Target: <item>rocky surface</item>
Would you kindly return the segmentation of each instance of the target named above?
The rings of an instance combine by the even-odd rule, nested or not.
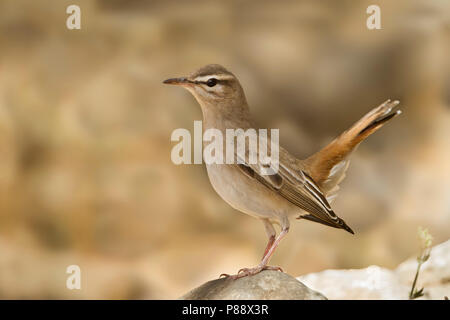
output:
[[[218,300],[226,299],[233,300],[251,300],[255,299],[268,300],[274,300],[276,299],[283,300],[287,299],[292,300],[326,300],[325,296],[309,288],[293,277],[285,273],[267,270],[256,275],[233,280],[226,278],[222,278],[210,281],[184,295],[179,299],[194,300],[207,300],[211,299]]]
[[[295,278],[285,273],[274,271],[264,271],[254,276],[233,280],[222,278],[210,281],[184,295],[180,299],[197,300],[220,299],[240,300],[261,299],[285,299],[308,300],[340,299],[408,299],[417,266],[416,258],[414,257],[399,265],[395,270],[391,270],[377,266],[370,266],[364,269],[338,270],[326,270],[322,272],[309,274]],[[429,260],[423,264],[416,286],[417,289],[424,288],[424,296],[418,299],[443,299],[450,294],[450,240],[432,248]]]
[[[317,273],[309,274],[296,278],[312,289],[320,291],[330,299],[408,299],[417,266],[416,258],[413,257],[399,265],[394,271],[376,266],[371,266],[365,269],[343,270],[328,270]],[[432,248],[430,259],[422,265],[416,288],[424,288],[425,295],[418,299],[444,299],[445,296],[450,296],[450,240]]]
[[[365,269],[343,270],[326,270],[322,272],[305,275],[297,278],[312,288],[319,290],[325,294],[331,299],[407,299],[410,287],[400,282],[393,271],[375,266],[371,266]]]

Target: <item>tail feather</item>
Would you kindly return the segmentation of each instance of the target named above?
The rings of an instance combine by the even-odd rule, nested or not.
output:
[[[343,219],[339,218],[338,219],[338,224],[333,224],[323,220],[319,219],[315,216],[311,214],[307,214],[309,215],[305,215],[297,217],[297,219],[303,219],[315,222],[329,226],[334,228],[343,229],[352,234],[354,234],[354,231],[347,225]]]
[[[309,174],[320,187],[327,197],[334,197],[338,189],[338,185],[345,176],[345,172],[349,163],[348,157],[351,153],[363,140],[383,126],[387,122],[401,113],[400,110],[392,111],[400,102],[388,100],[372,110],[354,124],[351,128],[346,131],[321,150],[303,161],[307,164]]]

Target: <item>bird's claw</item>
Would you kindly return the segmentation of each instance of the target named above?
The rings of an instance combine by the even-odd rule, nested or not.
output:
[[[244,277],[248,276],[255,275],[264,270],[270,270],[284,272],[282,268],[277,266],[269,266],[265,265],[267,266],[259,266],[252,268],[242,268],[234,275],[226,274],[224,273],[219,276],[219,278],[223,277],[228,278],[234,280]]]
[[[242,268],[238,271],[237,275],[238,273],[238,275],[242,273],[247,273],[252,269],[248,268]]]
[[[278,266],[266,266],[262,269],[265,270],[270,270],[284,272],[282,268]]]

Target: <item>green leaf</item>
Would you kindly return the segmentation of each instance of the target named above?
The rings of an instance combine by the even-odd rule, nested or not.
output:
[[[424,295],[424,291],[423,293],[424,288],[419,289],[421,290],[416,290],[413,294],[412,299],[415,299],[420,297]]]

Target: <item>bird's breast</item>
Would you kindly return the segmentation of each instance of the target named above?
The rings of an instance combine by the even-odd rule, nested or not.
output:
[[[261,218],[273,218],[292,210],[292,206],[285,199],[278,195],[256,180],[248,176],[239,169],[237,165],[217,164],[206,165],[209,179],[216,192],[228,203],[234,208],[247,214]]]

